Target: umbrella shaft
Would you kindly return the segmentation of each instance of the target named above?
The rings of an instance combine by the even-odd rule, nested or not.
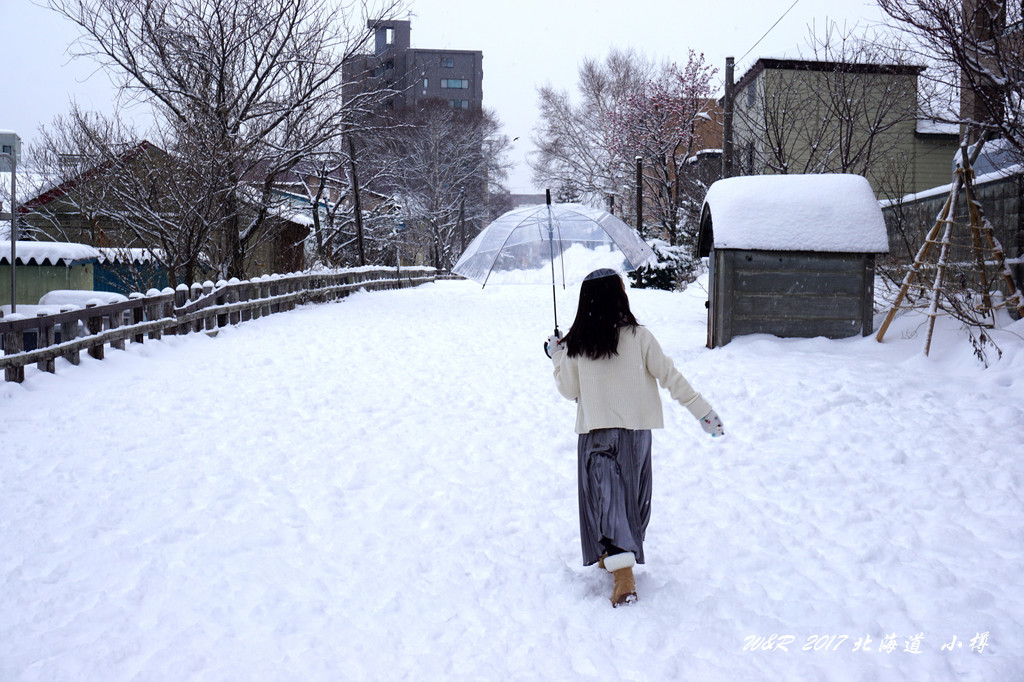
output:
[[[554,321],[555,326],[554,328],[556,337],[559,333],[557,317],[557,304],[556,291],[556,287],[553,283],[552,288],[553,303],[554,315]]]
[[[554,257],[553,234],[553,225],[551,220],[550,207],[550,203],[548,206],[549,224],[548,228],[549,232],[549,238],[550,260],[552,279],[552,287],[553,307],[555,328],[554,331],[556,336],[559,334],[557,318],[557,300],[556,289],[555,268]]]

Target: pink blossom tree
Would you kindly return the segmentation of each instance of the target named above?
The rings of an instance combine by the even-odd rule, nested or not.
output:
[[[701,205],[707,184],[701,179],[694,162],[694,154],[703,148],[701,129],[703,121],[710,121],[716,103],[712,96],[712,81],[717,71],[706,62],[703,54],[690,50],[688,61],[681,67],[675,63],[666,66],[655,76],[646,80],[638,91],[618,103],[608,114],[611,132],[612,158],[641,158],[643,165],[645,236],[665,238],[671,245],[691,245],[695,243]]]

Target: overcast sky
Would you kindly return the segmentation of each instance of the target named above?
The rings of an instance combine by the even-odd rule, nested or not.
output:
[[[512,192],[534,192],[526,159],[533,148],[530,142],[537,116],[537,87],[546,84],[574,90],[578,66],[586,56],[603,58],[611,47],[633,47],[658,60],[685,62],[691,47],[723,71],[726,56],[737,58],[737,79],[758,56],[796,56],[801,47],[806,55],[806,39],[811,25],[821,26],[830,19],[846,25],[879,25],[883,17],[873,0],[795,0],[740,0],[703,2],[676,0],[499,0],[412,0],[411,9],[412,47],[421,48],[483,50],[484,104],[496,112],[510,138],[520,137],[513,147]],[[69,59],[68,46],[78,35],[73,24],[28,0],[0,0],[0,24],[5,32],[0,42],[0,129],[16,130],[25,144],[35,137],[39,125],[66,111],[72,97],[84,108],[110,111],[114,93],[106,76],[89,61]],[[784,15],[767,36],[760,39]]]

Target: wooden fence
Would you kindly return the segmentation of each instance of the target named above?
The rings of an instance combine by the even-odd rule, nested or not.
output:
[[[38,370],[53,373],[57,357],[61,357],[78,366],[82,350],[95,359],[103,359],[106,346],[123,350],[126,343],[142,343],[147,339],[160,339],[163,334],[215,333],[218,328],[294,309],[298,304],[336,300],[360,289],[377,290],[414,286],[436,280],[440,275],[434,268],[356,268],[347,270],[311,274],[267,276],[253,280],[184,285],[147,295],[132,294],[128,301],[104,305],[87,305],[84,309],[65,306],[56,314],[41,313],[35,317],[11,316],[0,318],[0,337],[4,353],[0,360],[7,381],[23,382],[25,365],[36,363]],[[35,336],[35,349],[26,351],[26,339]]]

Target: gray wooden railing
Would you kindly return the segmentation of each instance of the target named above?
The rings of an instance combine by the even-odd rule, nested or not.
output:
[[[35,362],[40,371],[54,373],[57,358],[62,357],[75,366],[79,363],[82,350],[95,359],[103,359],[106,346],[123,350],[126,343],[142,343],[147,339],[160,339],[163,334],[214,333],[219,328],[293,309],[299,304],[336,300],[360,289],[379,290],[413,286],[432,281],[444,275],[432,268],[355,268],[345,270],[306,274],[264,276],[253,280],[185,285],[145,295],[133,293],[127,301],[103,305],[88,305],[84,308],[63,307],[57,314],[40,314],[35,317],[11,316],[0,318],[0,333],[4,354],[0,358],[6,381],[24,382],[25,366]],[[36,338],[35,349],[26,351],[25,339]]]

